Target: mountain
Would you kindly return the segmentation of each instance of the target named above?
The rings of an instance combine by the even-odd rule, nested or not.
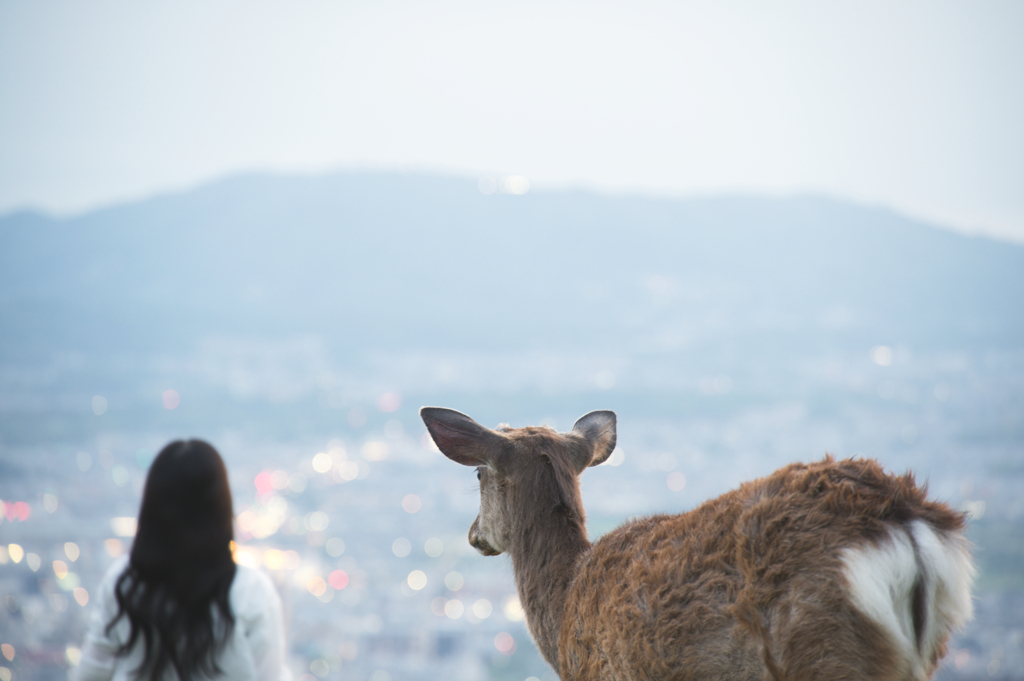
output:
[[[26,211],[0,218],[0,313],[5,321],[0,348],[9,358],[72,348],[177,348],[209,335],[324,335],[337,349],[356,355],[371,349],[449,348],[491,350],[556,347],[625,348],[672,352],[688,345],[759,336],[774,343],[819,347],[850,342],[911,343],[917,347],[1018,346],[1024,335],[1024,246],[959,235],[884,210],[819,198],[772,199],[741,197],[689,200],[605,196],[575,191],[483,195],[470,180],[444,177],[340,172],[320,177],[237,176],[199,189],[57,220]]]

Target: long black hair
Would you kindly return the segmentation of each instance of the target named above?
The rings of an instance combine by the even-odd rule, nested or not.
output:
[[[134,672],[138,678],[160,678],[170,666],[182,681],[188,681],[198,674],[210,676],[221,674],[216,658],[231,636],[235,620],[229,604],[229,591],[236,572],[230,546],[233,535],[232,501],[225,465],[214,447],[200,440],[172,441],[155,458],[148,474],[129,563],[116,582],[115,593],[119,611],[106,627],[108,633],[122,617],[128,617],[130,635],[116,653],[125,657],[142,637],[145,658]]]

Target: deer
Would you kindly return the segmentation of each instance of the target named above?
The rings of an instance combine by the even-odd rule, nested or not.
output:
[[[680,514],[635,518],[590,543],[578,480],[583,471],[606,461],[617,445],[617,419],[614,411],[592,411],[579,419],[568,434],[543,426],[486,428],[458,410],[425,406],[419,413],[439,451],[456,463],[477,469],[481,508],[469,531],[469,543],[485,557],[508,553],[529,632],[543,657],[567,681],[713,680],[802,681],[817,679],[924,680],[932,677],[945,653],[949,636],[972,617],[971,588],[974,570],[964,514],[929,498],[912,474],[889,475],[875,459],[825,459],[810,464],[793,463]]]

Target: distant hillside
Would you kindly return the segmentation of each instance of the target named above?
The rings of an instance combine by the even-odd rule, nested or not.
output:
[[[278,336],[321,334],[342,352],[438,347],[494,350],[529,347],[647,348],[654,352],[727,339],[816,346],[854,342],[912,343],[918,346],[1019,346],[1024,334],[1024,247],[953,234],[882,210],[822,199],[725,198],[688,201],[535,190],[523,196],[481,194],[472,181],[442,177],[343,173],[319,177],[239,176],[186,193],[119,206],[60,221],[25,212],[0,218],[0,349],[10,357],[76,347],[179,348],[211,334]]]

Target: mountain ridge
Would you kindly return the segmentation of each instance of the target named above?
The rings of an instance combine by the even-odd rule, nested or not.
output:
[[[533,192],[520,196],[480,193],[472,181],[453,177],[375,173],[335,173],[321,176],[240,175],[186,191],[58,219],[24,211],[0,218],[0,310],[17,327],[4,343],[9,350],[41,343],[55,349],[54,335],[113,343],[113,327],[144,344],[184,342],[203,334],[315,333],[330,336],[353,351],[373,347],[451,346],[495,348],[578,342],[614,347],[635,333],[685,334],[711,340],[724,334],[771,332],[889,337],[892,342],[1018,344],[1024,325],[1014,294],[1024,290],[1024,246],[953,233],[876,207],[852,205],[823,197],[679,199],[600,195],[583,191]]]

